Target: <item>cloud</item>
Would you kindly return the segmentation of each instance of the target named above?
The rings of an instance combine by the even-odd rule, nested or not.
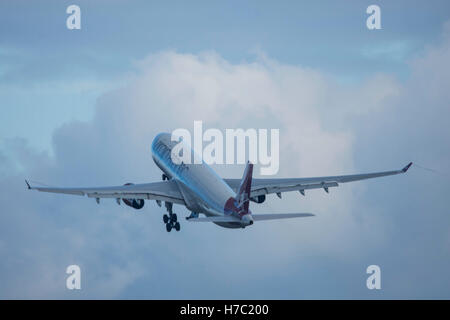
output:
[[[390,75],[378,74],[358,84],[344,86],[323,72],[301,66],[287,65],[262,55],[251,62],[231,63],[216,53],[185,54],[169,51],[153,54],[135,63],[133,75],[127,85],[104,94],[98,101],[94,118],[89,122],[72,121],[59,127],[53,134],[53,155],[35,152],[24,140],[14,139],[3,145],[0,196],[3,208],[0,223],[0,256],[1,298],[94,298],[141,297],[152,298],[228,298],[371,297],[365,288],[365,268],[376,259],[382,267],[389,266],[386,277],[395,284],[387,285],[386,297],[431,296],[435,291],[441,296],[449,296],[447,286],[418,281],[418,288],[411,288],[405,279],[423,272],[421,267],[406,269],[403,264],[419,257],[441,262],[440,271],[449,265],[448,248],[438,253],[409,251],[413,247],[424,250],[441,240],[448,245],[448,218],[442,214],[445,198],[428,176],[413,176],[414,187],[406,177],[387,178],[383,181],[343,185],[327,194],[319,190],[308,192],[304,198],[297,194],[284,194],[282,202],[273,196],[262,206],[252,205],[254,212],[276,212],[309,211],[318,214],[314,218],[288,222],[261,223],[244,231],[222,229],[214,225],[182,224],[182,232],[167,234],[162,225],[162,209],[148,201],[141,212],[104,200],[99,207],[92,199],[30,192],[24,188],[23,176],[57,185],[105,185],[159,180],[161,174],[151,160],[150,145],[156,133],[182,127],[191,129],[195,120],[203,120],[206,127],[229,128],[280,128],[280,176],[313,176],[387,169],[403,164],[413,156],[437,165],[447,163],[450,155],[445,140],[448,135],[448,96],[449,40],[446,36],[440,46],[427,49],[423,56],[411,62],[411,78],[402,83]],[[432,233],[432,225],[423,224],[421,210],[433,197],[433,191],[442,196],[429,209],[427,220],[442,224],[435,235],[419,234],[415,240],[405,228],[418,231],[419,224]],[[82,291],[73,293],[65,289],[65,268],[71,264],[80,264],[82,271]],[[239,177],[242,173],[242,166],[215,167],[221,175]],[[418,145],[432,139],[441,142]],[[177,207],[180,217],[188,213]],[[405,185],[415,193],[404,191]]]
[[[377,45],[365,46],[362,50],[362,54],[369,59],[373,60],[380,59],[385,59],[389,61],[394,61],[401,62],[405,60],[405,59],[412,50],[412,44],[406,41],[398,41],[389,43],[385,43],[381,45]]]

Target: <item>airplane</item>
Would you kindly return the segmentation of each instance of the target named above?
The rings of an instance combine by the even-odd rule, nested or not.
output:
[[[199,164],[174,163],[172,159],[172,148],[178,143],[172,140],[170,133],[160,133],[154,139],[151,146],[152,157],[155,163],[162,171],[162,181],[142,184],[127,183],[122,186],[118,186],[79,188],[66,188],[31,186],[29,182],[25,180],[28,189],[44,192],[59,193],[73,195],[87,196],[95,199],[99,204],[101,198],[114,198],[119,205],[123,201],[126,205],[138,210],[144,208],[144,200],[155,200],[159,207],[164,202],[167,213],[162,216],[168,233],[173,229],[180,231],[180,224],[176,215],[173,211],[173,204],[183,205],[192,213],[185,219],[190,222],[211,222],[224,228],[245,228],[258,221],[315,216],[310,213],[253,214],[249,208],[249,202],[262,203],[266,200],[266,195],[275,193],[280,199],[283,192],[297,191],[304,196],[306,191],[312,189],[322,189],[328,193],[330,187],[336,187],[343,183],[373,178],[406,173],[412,164],[412,161],[402,169],[398,170],[361,174],[304,178],[285,178],[253,179],[253,163],[247,162],[242,179],[222,179],[210,166],[203,162]]]

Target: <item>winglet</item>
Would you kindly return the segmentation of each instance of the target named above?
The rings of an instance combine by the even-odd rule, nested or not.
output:
[[[411,162],[401,170],[403,173],[406,173],[409,168],[410,168],[413,163]]]
[[[26,179],[25,181],[27,186],[30,191],[32,189],[30,185]]]

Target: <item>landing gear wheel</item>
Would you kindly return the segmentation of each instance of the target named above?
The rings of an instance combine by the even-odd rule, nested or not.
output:
[[[174,212],[171,216],[171,220],[173,223],[177,222],[177,216]]]
[[[170,232],[172,228],[172,226],[169,222],[168,224],[167,222],[166,227],[167,232]]]
[[[167,214],[164,214],[163,216],[163,220],[165,224],[167,224],[169,220],[169,218]]]
[[[175,231],[180,231],[180,223],[178,222],[176,222],[174,226],[174,228],[177,230]]]

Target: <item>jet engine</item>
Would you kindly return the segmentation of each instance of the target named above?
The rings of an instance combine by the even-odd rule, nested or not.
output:
[[[260,195],[256,197],[250,197],[250,200],[256,203],[263,203],[266,199],[266,195]]]
[[[123,198],[122,200],[126,205],[131,207],[135,209],[142,209],[144,206],[144,200],[142,199],[135,199],[131,198],[127,199]],[[127,183],[124,185],[133,185],[133,183]]]

